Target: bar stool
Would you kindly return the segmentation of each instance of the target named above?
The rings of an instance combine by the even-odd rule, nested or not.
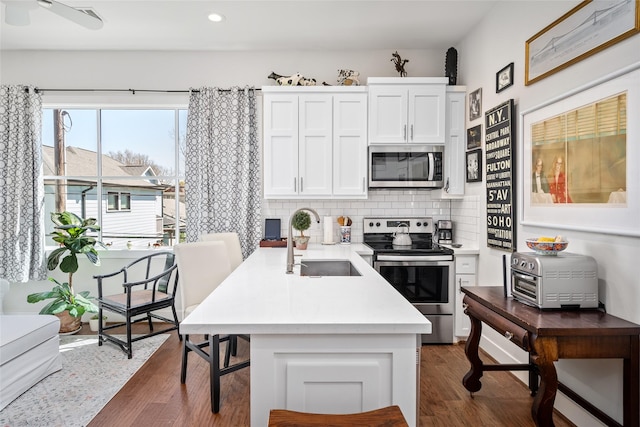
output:
[[[366,412],[350,414],[319,414],[299,412],[287,410],[275,409],[270,411],[268,427],[344,427],[350,427],[354,426],[365,427],[409,427],[398,405],[394,405]]]
[[[231,266],[228,254],[229,250],[223,241],[204,241],[200,242],[182,243],[174,246],[174,250],[180,276],[184,317],[187,317],[231,272]],[[230,355],[234,350],[230,335],[205,335],[205,341],[197,343],[192,340],[189,335],[184,334],[180,382],[182,384],[186,383],[188,352],[194,352],[207,361],[210,366],[210,383],[211,409],[212,413],[218,413],[220,408],[220,377],[251,365],[249,360],[229,365]],[[220,367],[219,353],[220,349],[220,343],[228,341],[225,352],[224,367]]]

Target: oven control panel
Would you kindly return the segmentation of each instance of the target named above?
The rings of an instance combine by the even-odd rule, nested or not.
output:
[[[408,227],[408,233],[434,233],[434,226],[433,219],[429,217],[410,217],[402,218],[398,217],[388,218],[364,218],[363,230],[365,234],[368,233],[392,233],[397,230],[399,226]]]

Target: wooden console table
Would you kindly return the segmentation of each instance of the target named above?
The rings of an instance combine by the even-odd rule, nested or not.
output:
[[[478,392],[481,387],[480,379],[484,371],[503,370],[529,370],[529,387],[534,397],[531,413],[536,426],[554,426],[552,415],[556,392],[559,389],[607,425],[616,426],[621,425],[596,408],[567,387],[558,382],[554,361],[569,358],[623,358],[623,426],[639,427],[640,423],[639,394],[640,382],[640,326],[595,309],[570,311],[564,310],[545,311],[521,303],[510,297],[505,298],[502,287],[477,287],[463,287],[465,312],[471,319],[471,332],[465,348],[466,355],[471,364],[471,370],[464,376],[463,385],[471,392]],[[481,335],[482,321],[529,353],[530,364],[515,364],[485,365],[478,356],[478,348]]]

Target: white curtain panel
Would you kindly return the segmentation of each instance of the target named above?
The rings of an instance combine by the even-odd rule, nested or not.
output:
[[[42,105],[41,98],[34,88],[20,85],[0,85],[0,272],[0,276],[12,282],[24,282],[30,279],[40,280],[46,278],[46,266],[44,260],[44,191],[41,140]]]
[[[257,126],[255,89],[234,87],[226,90],[205,87],[191,92],[188,111],[185,162],[186,194],[186,237],[188,242],[196,242],[201,234],[223,232],[238,232],[243,253],[245,258],[258,246],[261,235],[261,208],[260,159]]]

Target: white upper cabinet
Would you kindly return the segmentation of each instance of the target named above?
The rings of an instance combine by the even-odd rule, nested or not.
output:
[[[298,188],[298,194],[311,197],[331,195],[332,191],[332,96],[320,94],[300,95],[298,99],[299,111],[298,170],[299,175]]]
[[[367,142],[367,96],[365,87],[346,88],[342,87],[263,87],[264,107],[264,165],[263,169],[265,198],[328,198],[337,197],[366,198]]]
[[[466,86],[448,86],[446,94],[446,136],[444,162],[444,186],[442,190],[442,198],[458,198],[464,196],[465,188],[466,148],[465,110],[466,90]]]
[[[334,95],[333,104],[334,108],[333,123],[333,194],[339,196],[367,196],[367,96],[365,92],[355,94],[342,94]]]
[[[263,152],[264,166],[263,171],[265,196],[288,196],[298,194],[298,96],[283,94],[265,94],[263,98],[264,104],[263,118],[264,130],[264,143]]]
[[[445,103],[447,78],[374,78],[368,78],[369,92],[369,144],[445,144],[445,120],[446,108]]]

